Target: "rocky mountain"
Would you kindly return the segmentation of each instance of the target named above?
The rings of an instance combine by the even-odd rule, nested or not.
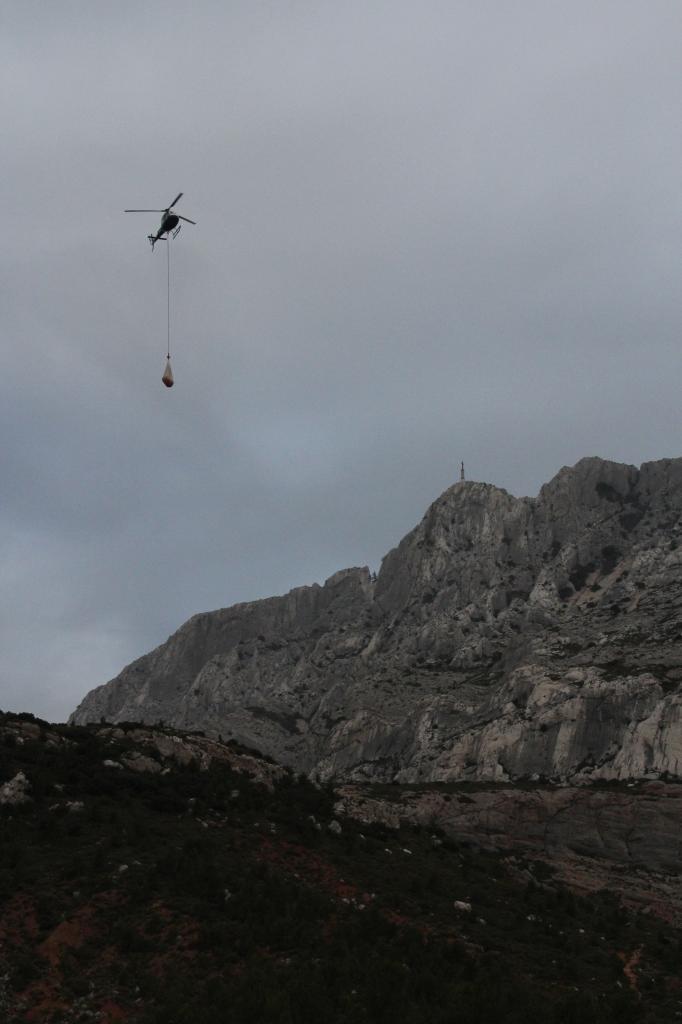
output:
[[[365,567],[340,571],[321,586],[300,587],[289,594],[194,616],[163,645],[130,665],[115,679],[89,693],[72,716],[72,722],[159,722],[239,741],[315,778],[413,783],[457,781],[546,781],[577,785],[594,780],[679,779],[682,775],[682,546],[682,458],[646,463],[639,468],[590,457],[562,470],[533,498],[517,498],[490,484],[463,481],[449,488],[431,505],[422,521],[384,558],[376,580]]]

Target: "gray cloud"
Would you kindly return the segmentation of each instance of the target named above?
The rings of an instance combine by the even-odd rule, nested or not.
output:
[[[679,454],[680,65],[678,52],[682,15],[678,2],[594,2],[292,3],[23,4],[3,13],[0,54],[5,175],[0,196],[3,352],[0,392],[2,499],[0,510],[0,706],[64,718],[85,691],[155,644],[195,611],[276,593],[324,577],[344,565],[377,562],[455,477],[461,457],[474,477],[531,494],[562,465],[590,453],[633,462]],[[165,251],[146,246],[155,215],[122,215],[124,207],[164,205],[182,188],[181,211],[195,220],[172,247],[174,391],[161,387],[165,342]]]

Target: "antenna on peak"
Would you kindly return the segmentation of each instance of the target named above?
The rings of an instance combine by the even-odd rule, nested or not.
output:
[[[465,462],[461,461],[460,476],[460,482],[464,482],[465,480],[465,474],[464,463]]]

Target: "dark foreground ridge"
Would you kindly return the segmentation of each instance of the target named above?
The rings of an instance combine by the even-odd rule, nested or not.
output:
[[[311,1021],[403,1024],[598,1024],[674,1021],[682,1011],[679,931],[654,914],[641,914],[604,890],[584,897],[562,883],[547,864],[520,851],[492,852],[407,821],[392,790],[380,814],[381,789],[372,790],[373,807],[356,791],[334,792],[241,748],[201,735],[139,725],[51,726],[28,715],[0,715],[0,1018],[8,1024],[75,1024],[81,1022],[148,1024],[307,1024]],[[480,790],[451,787],[423,791],[451,801],[472,802]]]
[[[376,580],[363,568],[342,570],[321,586],[301,587],[286,595],[194,616],[160,647],[127,667],[116,679],[88,694],[72,717],[74,723],[139,719],[236,738],[315,778],[410,783],[458,781],[569,783],[682,779],[682,459],[662,460],[635,467],[589,458],[559,472],[535,499],[517,498],[487,483],[456,483],[431,505],[422,521],[384,559]]]

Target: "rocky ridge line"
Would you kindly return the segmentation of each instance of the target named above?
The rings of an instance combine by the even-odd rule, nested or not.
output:
[[[162,646],[128,666],[115,680],[90,692],[72,716],[72,722],[158,722],[233,738],[313,777],[396,782],[541,780],[577,784],[592,781],[682,777],[682,694],[682,458],[646,463],[640,468],[589,458],[559,472],[534,498],[516,498],[491,484],[456,483],[431,505],[423,519],[384,559],[376,582],[366,568],[342,570],[321,586],[299,587],[286,595],[193,616]]]

